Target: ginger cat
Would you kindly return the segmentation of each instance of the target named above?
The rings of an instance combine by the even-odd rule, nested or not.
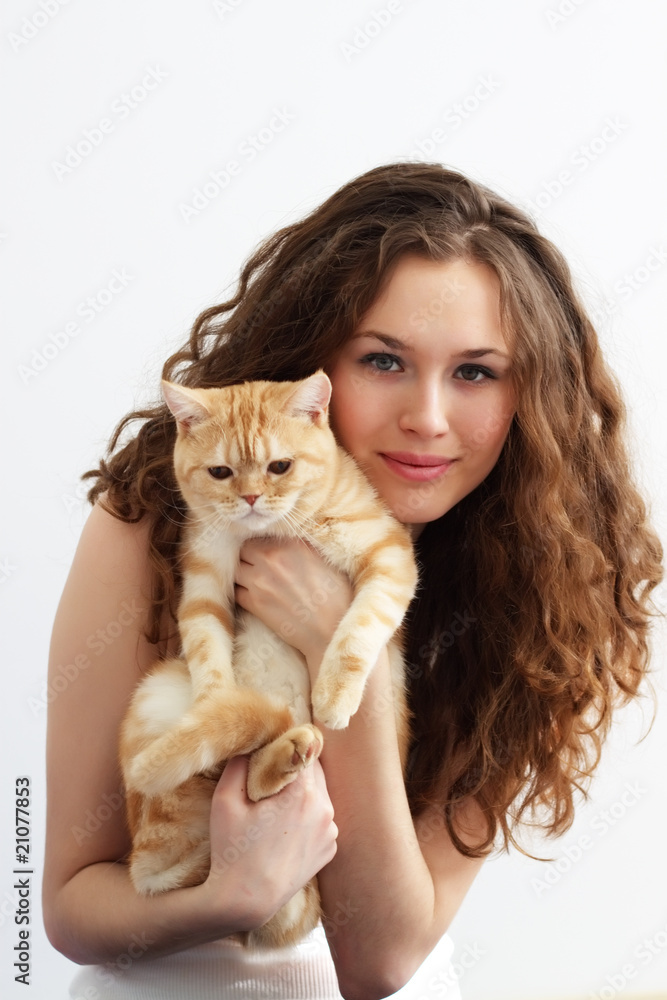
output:
[[[128,821],[133,840],[129,874],[138,893],[151,894],[204,882],[211,867],[209,825],[211,797],[224,764],[231,756],[250,754],[247,793],[253,802],[277,793],[320,755],[323,736],[312,723],[311,711],[328,728],[344,728],[359,706],[367,678],[380,652],[398,629],[416,587],[417,577],[409,532],[389,514],[352,458],[338,446],[326,419],[332,384],[322,371],[300,382],[252,382],[214,389],[191,389],[163,381],[163,395],[178,424],[173,468],[189,513],[180,548],[183,587],[177,615],[182,655],[157,664],[138,686],[121,729],[120,761],[127,794]],[[352,581],[355,596],[330,642],[311,695],[307,666],[301,654],[234,603],[234,575],[242,543],[252,535],[304,538]],[[269,947],[291,944],[310,931],[320,918],[319,899],[315,879],[296,894],[264,927],[240,937],[247,945]],[[390,647],[400,748],[404,763],[408,737],[402,658],[396,640]],[[222,858],[212,862],[225,869]]]

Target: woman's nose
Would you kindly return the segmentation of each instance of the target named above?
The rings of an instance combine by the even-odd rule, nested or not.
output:
[[[402,430],[413,432],[424,438],[438,437],[447,433],[449,429],[446,403],[443,390],[439,385],[423,385],[414,387],[405,400],[399,420],[399,425]]]

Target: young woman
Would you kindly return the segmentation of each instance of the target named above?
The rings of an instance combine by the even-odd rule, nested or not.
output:
[[[447,928],[490,849],[515,844],[520,821],[530,818],[555,836],[571,825],[575,798],[596,766],[614,706],[636,695],[648,664],[649,593],[661,578],[662,552],[632,479],[623,442],[623,404],[562,257],[526,216],[490,191],[439,165],[396,163],[372,170],[342,188],[302,222],[288,226],[262,245],[243,268],[236,296],[199,316],[187,346],[166,362],[163,376],[186,385],[208,387],[255,379],[294,380],[324,367],[332,380],[331,425],[399,519],[413,527],[421,587],[408,615],[407,650],[413,745],[404,782],[399,766],[386,655],[375,664],[360,710],[345,731],[326,731],[322,759],[282,793],[281,822],[253,841],[243,831],[261,824],[266,803],[251,803],[244,793],[245,759],[229,762],[212,801],[211,835],[214,851],[236,844],[238,858],[224,877],[148,899],[136,896],[122,862],[129,849],[116,756],[118,727],[134,688],[155,657],[179,649],[174,620],[179,584],[176,558],[184,511],[170,467],[175,423],[164,405],[130,414],[119,425],[89,495],[93,504],[53,627],[52,671],[85,649],[87,640],[112,620],[125,623],[114,643],[51,706],[48,736],[48,822],[43,911],[51,943],[77,963],[103,963],[76,983],[104,997],[206,996],[347,997],[422,996],[449,959]],[[237,576],[237,602],[276,628],[291,619],[293,645],[304,654],[311,676],[352,594],[307,544],[253,540],[244,546]],[[283,955],[253,957],[222,938],[263,923],[317,871],[331,956],[321,936]],[[143,422],[129,441],[119,437],[136,418]]]

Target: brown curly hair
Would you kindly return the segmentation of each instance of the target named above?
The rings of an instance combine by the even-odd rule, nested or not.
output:
[[[486,480],[440,519],[427,525],[416,544],[422,587],[409,612],[407,659],[413,730],[406,785],[413,813],[437,803],[458,850],[471,857],[486,854],[500,833],[506,850],[523,821],[557,836],[573,823],[575,790],[585,794],[615,707],[636,695],[648,670],[651,593],[662,577],[662,547],[647,521],[646,505],[634,485],[624,442],[625,411],[617,385],[602,357],[596,333],[575,292],[566,261],[526,215],[484,187],[438,164],[394,163],[371,170],[338,190],[301,222],[284,227],[258,247],[242,269],[236,295],[198,316],[187,345],[166,361],[162,377],[190,386],[209,387],[256,379],[295,380],[330,366],[377,296],[400,257],[408,252],[436,261],[459,259],[488,264],[500,278],[502,327],[512,351],[517,410],[501,456]],[[84,474],[96,480],[87,497],[127,522],[151,515],[150,552],[155,584],[148,638],[157,643],[166,608],[174,616],[179,585],[176,557],[184,510],[171,465],[175,424],[164,403],[128,414],[116,428],[101,466]],[[459,803],[470,795],[479,803],[487,822],[487,838],[473,849],[461,842],[453,821]],[[144,422],[125,444],[120,439],[135,419]]]

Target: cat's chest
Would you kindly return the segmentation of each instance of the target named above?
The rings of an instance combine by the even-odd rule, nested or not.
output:
[[[260,620],[245,612],[241,612],[238,618],[234,657],[234,674],[239,685],[246,686],[278,699],[279,703],[288,703],[292,709],[296,725],[311,721],[310,700],[310,681],[305,661],[301,654],[268,629]]]

